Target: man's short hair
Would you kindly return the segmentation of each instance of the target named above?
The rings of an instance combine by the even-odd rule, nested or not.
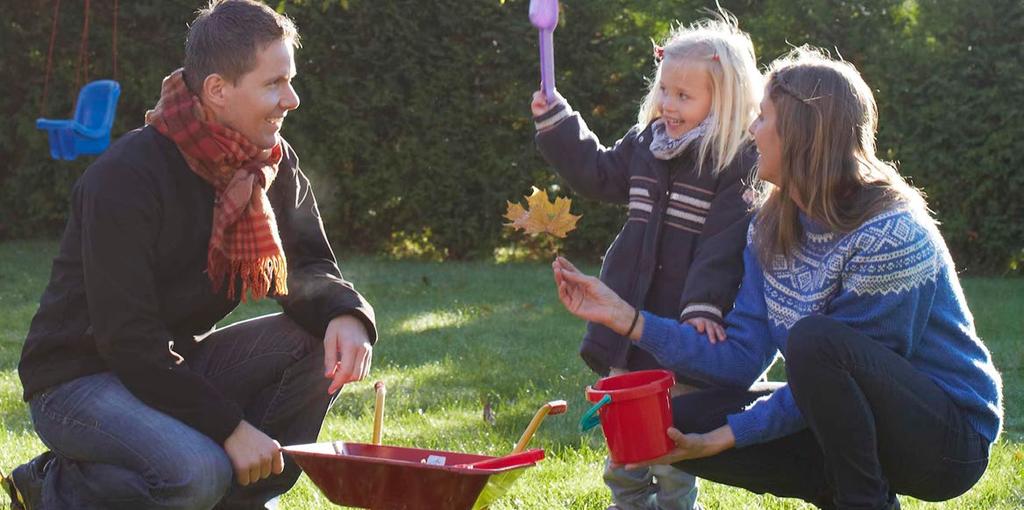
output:
[[[283,40],[298,48],[301,40],[294,24],[287,16],[279,14],[263,3],[251,0],[212,0],[207,7],[199,10],[188,31],[185,47],[184,76],[187,85],[194,94],[201,94],[204,81],[210,74],[218,74],[234,84],[244,75],[255,68],[258,53],[271,43]]]

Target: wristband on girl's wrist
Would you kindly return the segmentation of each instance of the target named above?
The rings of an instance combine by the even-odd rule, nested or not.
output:
[[[543,131],[552,127],[571,115],[571,111],[567,103],[563,101],[558,101],[546,112],[538,116],[533,117],[535,125],[537,131]]]
[[[549,120],[553,117],[557,116],[565,110],[568,106],[564,103],[557,102],[550,107],[547,111],[539,115],[533,117],[533,120],[538,123],[542,123]]]
[[[629,339],[637,323],[639,318],[640,312],[639,308],[634,308],[634,315],[631,323],[629,328],[623,336]]]

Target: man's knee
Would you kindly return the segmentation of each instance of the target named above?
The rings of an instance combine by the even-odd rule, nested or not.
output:
[[[159,481],[153,499],[163,499],[166,506],[159,508],[178,509],[212,509],[224,496],[234,481],[234,472],[230,460],[225,452],[219,448],[186,451],[180,456],[161,468],[158,476],[163,479]]]
[[[305,354],[315,354],[319,352],[322,356],[322,338],[317,338],[284,313],[280,313],[267,318],[268,323],[264,325],[263,333],[272,335],[286,349],[294,349],[294,352]]]
[[[152,451],[145,461],[143,468],[103,463],[89,463],[78,467],[77,476],[88,478],[91,489],[96,492],[88,497],[103,506],[109,505],[124,508],[149,508],[163,510],[207,510],[212,508],[224,497],[232,483],[233,471],[226,453],[210,441],[208,450],[201,451],[193,445],[186,445],[174,451],[163,451],[156,455]],[[76,506],[72,496],[68,494],[56,496],[59,508]]]
[[[283,313],[275,313],[238,322],[215,332],[210,339],[215,345],[221,338],[233,343],[241,343],[245,345],[247,350],[252,349],[261,354],[277,353],[286,354],[298,359],[322,350],[322,339],[317,338],[287,315]]]

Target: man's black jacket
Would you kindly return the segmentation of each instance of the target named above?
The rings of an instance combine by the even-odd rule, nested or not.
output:
[[[238,300],[227,300],[225,286],[215,294],[205,271],[215,196],[211,186],[190,170],[174,143],[149,126],[127,133],[86,170],[73,189],[70,216],[51,275],[26,339],[19,367],[25,399],[61,383],[100,371],[111,371],[143,402],[180,420],[222,444],[242,418],[242,410],[189,368],[188,360],[201,338],[238,305]],[[376,338],[373,309],[342,276],[326,237],[309,181],[300,170],[295,152],[285,143],[278,175],[268,191],[288,264],[288,296],[276,296],[286,314],[312,334],[322,338],[328,322],[338,315],[351,314],[363,321],[373,342]]]

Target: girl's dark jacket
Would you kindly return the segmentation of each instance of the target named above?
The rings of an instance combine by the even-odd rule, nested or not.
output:
[[[139,400],[184,422],[222,444],[242,419],[242,410],[187,364],[200,339],[240,303],[226,297],[226,286],[213,293],[206,269],[215,195],[212,187],[190,169],[173,142],[149,126],[125,134],[86,170],[73,189],[70,215],[52,271],[27,337],[19,365],[25,400],[64,382],[97,372],[112,371]],[[341,274],[326,236],[309,182],[299,168],[298,157],[287,143],[283,142],[284,156],[268,193],[288,265],[288,295],[275,297],[290,318],[321,339],[330,319],[348,313],[364,321],[372,343],[377,339],[373,309]]]
[[[574,191],[585,197],[628,206],[628,219],[604,256],[599,278],[631,305],[658,315],[686,320],[697,316],[719,321],[731,309],[743,272],[742,254],[746,241],[749,205],[743,198],[757,153],[748,142],[729,165],[714,176],[709,162],[698,173],[695,144],[671,161],[658,160],[649,149],[652,137],[650,125],[641,131],[634,127],[610,149],[604,146],[576,112],[549,128],[538,132],[535,139],[540,151]],[[634,370],[661,368],[651,355],[631,345],[631,341],[598,324],[589,323],[580,350],[581,357],[598,374],[606,375],[612,367]],[[677,380],[692,382],[678,374]]]

